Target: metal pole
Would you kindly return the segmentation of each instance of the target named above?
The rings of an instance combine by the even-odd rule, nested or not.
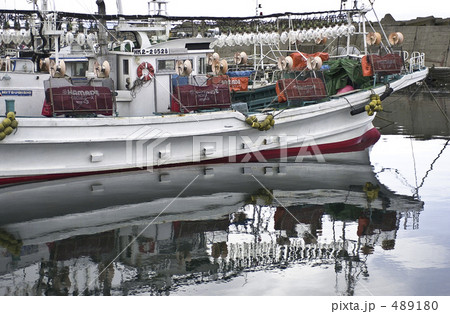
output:
[[[364,54],[367,55],[368,53],[367,48],[367,44],[366,35],[367,35],[366,31],[366,27],[365,22],[366,24],[364,13],[362,13],[361,17],[361,21],[363,29],[363,38],[364,50]]]
[[[350,38],[351,36],[349,32],[347,32],[347,56],[351,55],[350,54]],[[348,25],[346,26],[350,27],[352,21],[349,11],[347,14],[347,17]]]
[[[254,71],[258,70],[257,69],[256,51],[256,43],[254,43]],[[255,16],[258,16],[258,10],[259,12],[258,7],[259,7],[258,0],[256,0]],[[258,32],[258,24],[256,24],[256,36]]]

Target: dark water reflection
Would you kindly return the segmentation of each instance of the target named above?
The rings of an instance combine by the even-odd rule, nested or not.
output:
[[[2,188],[0,196],[0,295],[315,295],[405,295],[450,294],[450,285],[443,279],[450,269],[449,230],[443,226],[449,218],[445,208],[450,198],[436,191],[436,187],[447,188],[449,154],[445,150],[449,133],[448,125],[433,99],[419,91],[415,98],[399,97],[385,104],[386,112],[376,122],[384,135],[372,150],[327,156],[327,162],[280,163],[201,166],[89,177]],[[414,147],[415,172],[402,168],[412,159],[409,151],[392,151],[392,147],[411,145],[411,141],[428,145]],[[435,96],[446,111],[448,104],[448,97]],[[427,178],[420,188],[415,183],[428,171]]]
[[[374,123],[380,130],[382,134],[401,134],[423,139],[427,139],[439,137],[448,137],[450,134],[450,125],[447,119],[450,115],[450,91],[442,90],[435,92],[432,90],[428,91],[427,87],[423,86],[415,86],[406,91],[397,93],[388,98],[383,102],[383,106],[386,112],[381,113],[375,120]]]

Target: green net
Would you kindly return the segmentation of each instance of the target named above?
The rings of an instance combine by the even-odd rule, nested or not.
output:
[[[359,60],[347,59],[337,59],[335,60],[328,60],[325,64],[329,66],[329,70],[324,72],[325,77],[326,81],[326,85],[329,95],[334,95],[340,89],[348,85],[352,85],[355,89],[362,88],[371,87],[371,77],[367,77],[363,76],[361,64]]]

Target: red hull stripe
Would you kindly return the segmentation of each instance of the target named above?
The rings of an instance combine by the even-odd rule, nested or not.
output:
[[[259,151],[255,153],[248,153],[230,157],[226,157],[198,162],[190,162],[178,164],[159,166],[153,168],[163,168],[183,166],[187,165],[202,164],[232,163],[247,162],[262,162],[266,160],[303,155],[313,155],[319,152],[322,154],[327,154],[351,152],[364,150],[377,142],[380,137],[380,133],[376,128],[372,128],[361,136],[356,138],[339,142],[318,145],[314,147],[301,147],[289,148],[284,151],[278,149]],[[20,176],[4,178],[0,178],[0,185],[15,184],[34,181],[43,181],[82,176],[130,171],[142,170],[142,168],[123,169],[99,171],[82,172],[72,173],[49,174],[30,176]]]

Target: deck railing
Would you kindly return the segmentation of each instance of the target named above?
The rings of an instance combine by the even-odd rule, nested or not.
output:
[[[413,72],[425,68],[425,53],[422,53],[416,51],[411,54],[411,58],[409,60],[409,72]]]

